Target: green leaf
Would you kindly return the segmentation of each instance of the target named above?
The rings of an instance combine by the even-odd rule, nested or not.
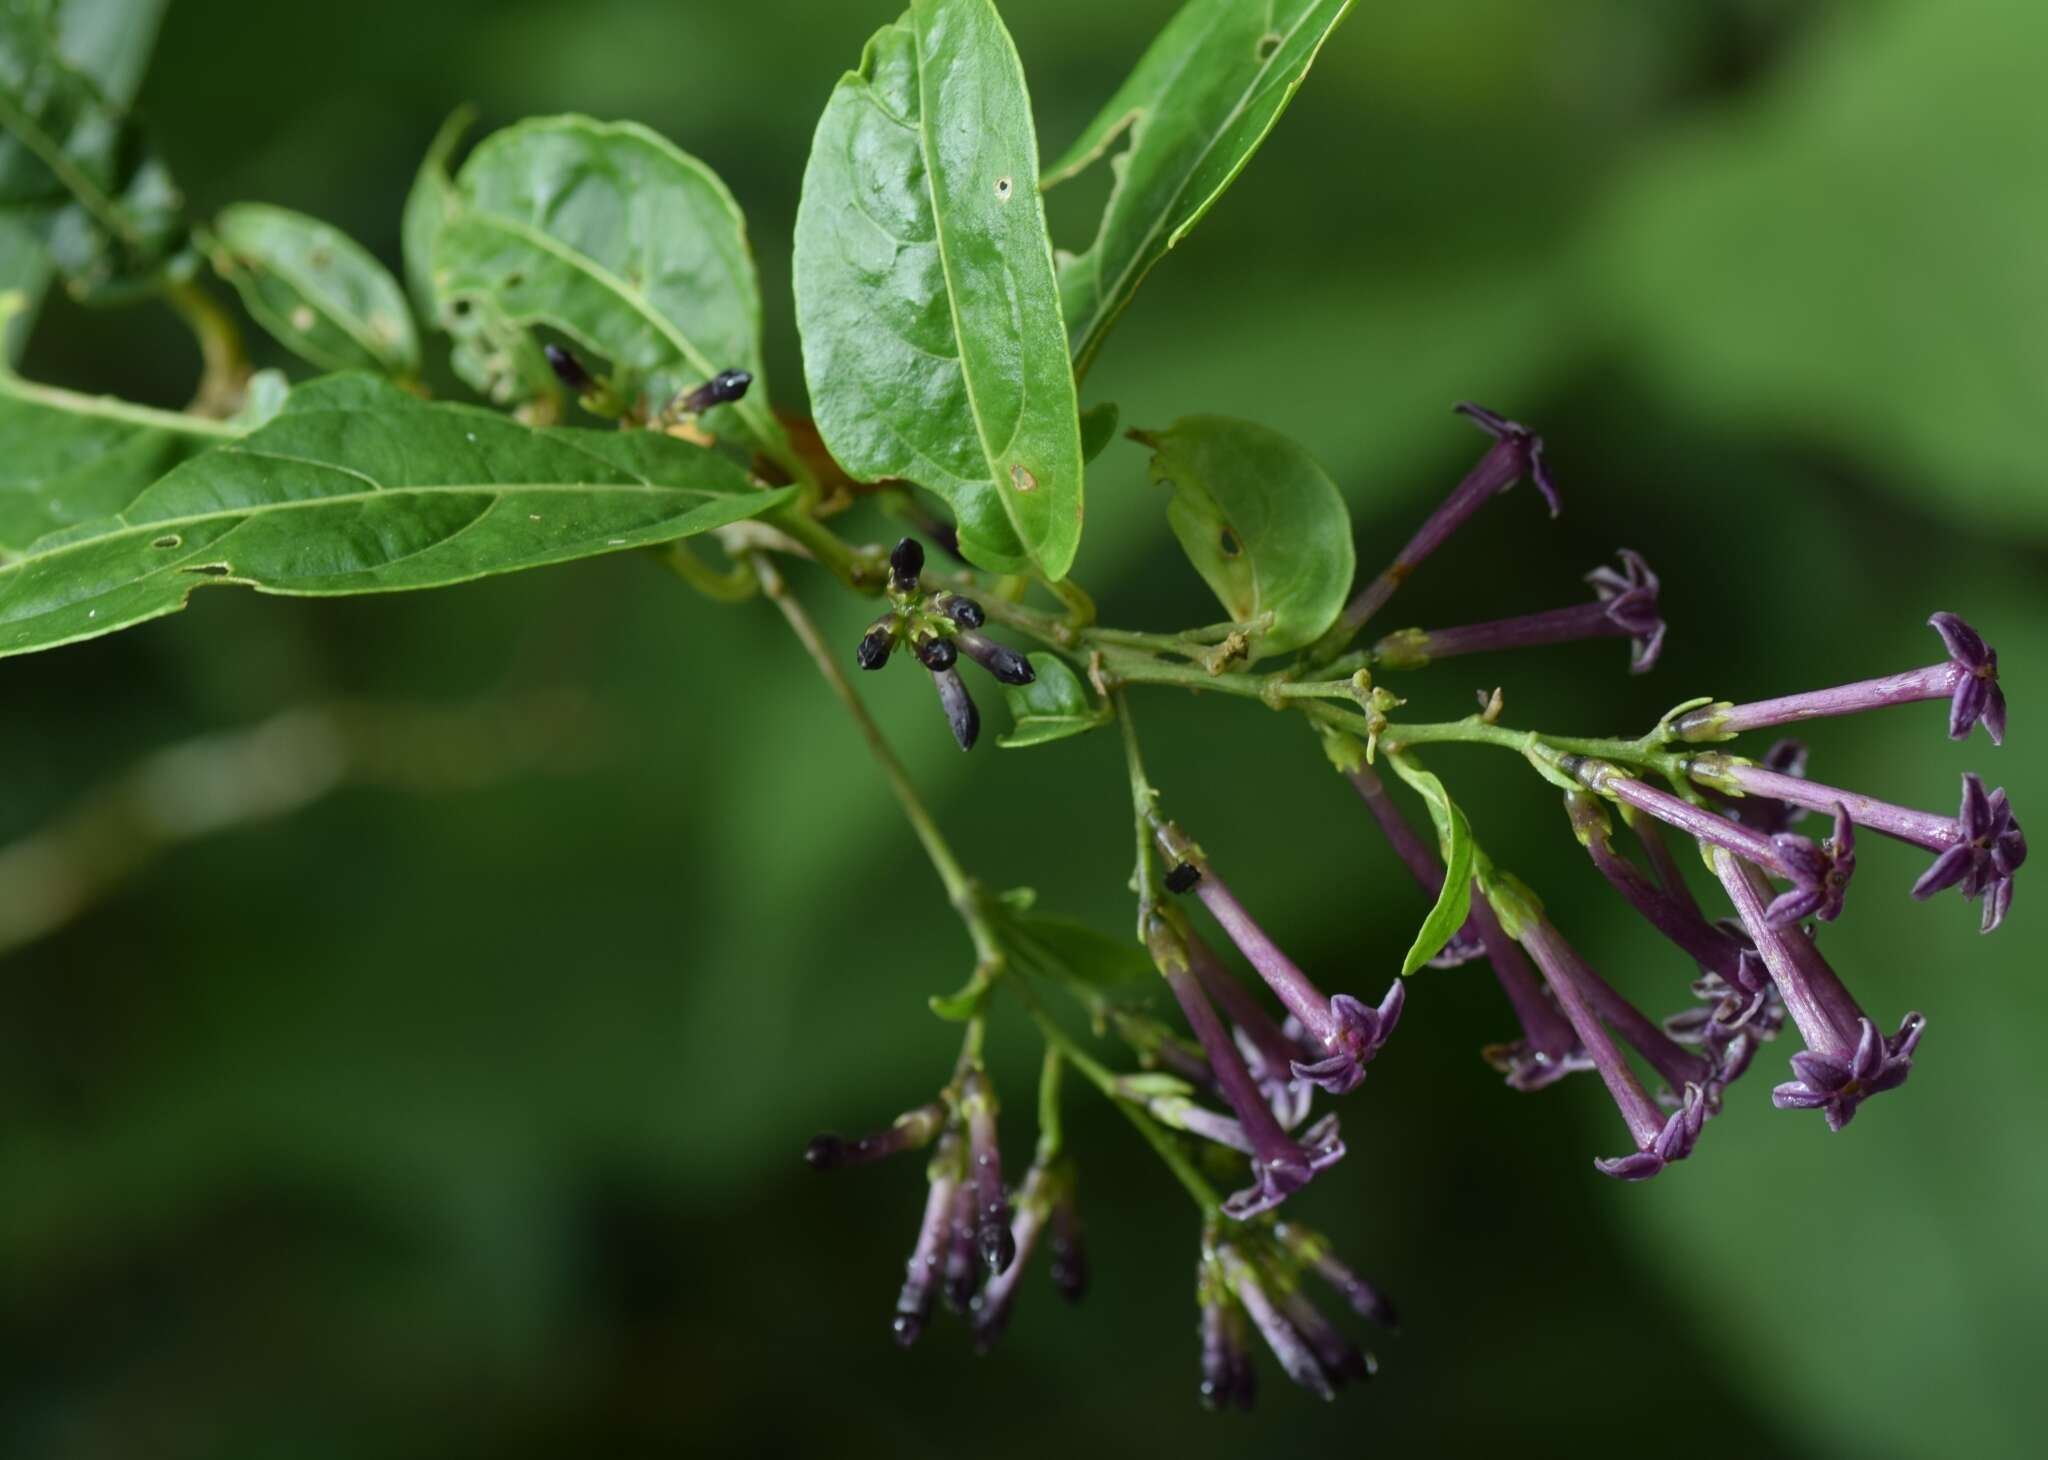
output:
[[[1037,151],[1025,81],[1011,40],[989,0],[917,0],[903,18],[870,39],[858,70],[841,78],[819,122],[805,174],[795,234],[794,283],[806,374],[817,424],[830,453],[858,479],[906,478],[932,489],[953,508],[964,555],[990,571],[1016,571],[1035,564],[1049,579],[1063,577],[1073,561],[1082,526],[1082,453],[1075,394],[1037,177]]]
[[[1013,729],[996,740],[1001,748],[1025,748],[1077,735],[1096,728],[1107,722],[1108,710],[1091,705],[1082,683],[1063,658],[1048,652],[1034,652],[1027,656],[1037,675],[1032,684],[1006,687],[1004,692],[1013,720]]]
[[[795,489],[759,493],[740,469],[718,453],[651,431],[532,429],[480,408],[424,402],[372,376],[350,375],[318,380],[293,392],[282,414],[249,435],[188,459],[108,514],[45,533],[0,562],[0,655],[46,648],[96,636],[176,611],[203,583],[241,584],[279,595],[336,595],[443,586],[494,574],[673,540],[758,514],[785,502]],[[51,520],[76,520],[67,498],[40,499]],[[0,458],[11,459],[32,437],[0,433]],[[123,406],[123,416],[160,416]]]
[[[1447,870],[1438,898],[1420,928],[1402,966],[1402,975],[1408,975],[1427,964],[1453,937],[1469,917],[1475,854],[1474,842],[1465,816],[1449,797],[1441,782],[1406,755],[1392,754],[1387,757],[1397,774],[1422,797],[1437,831],[1441,855]]]
[[[1152,479],[1173,491],[1167,517],[1186,554],[1234,622],[1248,626],[1253,659],[1298,648],[1315,640],[1336,618],[1348,594],[1355,568],[1351,526],[1342,495],[1318,463],[1301,446],[1267,428],[1228,417],[1188,417],[1162,433],[1131,433],[1153,449]]]
[[[448,117],[430,145],[406,199],[402,220],[402,240],[407,286],[420,316],[428,325],[448,332],[454,340],[450,364],[456,375],[488,401],[518,409],[535,424],[552,422],[561,415],[563,392],[536,339],[502,316],[490,299],[466,298],[459,309],[442,297],[434,278],[434,248],[443,224],[458,204],[448,164],[474,117],[474,108],[462,107]]]
[[[1081,412],[1080,423],[1084,464],[1093,462],[1114,438],[1120,418],[1119,408],[1114,402],[1104,402]]]
[[[1127,138],[1128,146],[1110,159],[1115,181],[1096,238],[1083,253],[1061,257],[1060,290],[1077,375],[1086,372],[1110,330],[1151,268],[1192,229],[1246,165],[1297,91],[1325,40],[1351,9],[1351,0],[1269,0],[1263,7],[1240,0],[1190,0],[1155,40],[1114,96],[1042,181],[1046,189],[1082,173]]]
[[[721,434],[737,427],[763,451],[787,459],[788,445],[768,403],[761,356],[759,285],[741,214],[729,191],[709,168],[643,126],[564,116],[526,121],[490,135],[471,153],[455,179],[453,197],[432,239],[433,287],[455,309],[480,308],[524,328],[548,327],[610,361],[621,389],[645,392],[645,409],[658,410],[679,392],[731,367],[751,371],[755,383],[743,401],[705,413],[705,429]]]
[[[231,437],[231,428],[217,423],[29,385],[0,370],[0,580],[4,580],[13,557],[41,538],[120,512],[160,476],[183,461]]]
[[[74,294],[95,303],[116,299],[146,284],[183,241],[182,200],[164,167],[145,146],[125,113],[92,76],[72,66],[60,52],[53,9],[47,0],[19,0],[0,14],[0,138],[0,209],[39,228],[47,254]]]
[[[370,369],[406,378],[419,374],[419,346],[411,315],[398,283],[374,256],[342,232],[320,221],[277,206],[244,203],[227,207],[217,218],[206,246],[216,271],[235,286],[253,318],[291,352],[326,370]]]

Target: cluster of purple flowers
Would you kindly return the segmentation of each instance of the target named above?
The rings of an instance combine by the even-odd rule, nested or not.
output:
[[[1808,779],[1804,746],[1780,739],[1759,762],[1704,748],[1741,732],[1923,700],[1947,700],[1950,736],[1963,740],[1978,723],[2001,744],[2007,715],[1993,650],[1957,616],[1931,619],[1948,652],[1943,662],[1883,678],[1756,703],[1701,702],[1672,713],[1645,742],[1615,742],[1617,761],[1532,741],[1531,759],[1563,786],[1570,828],[1603,879],[1690,963],[1692,1004],[1663,1021],[1644,1014],[1567,941],[1531,890],[1468,847],[1457,865],[1472,867],[1467,915],[1429,959],[1436,968],[1486,960],[1520,1028],[1484,1054],[1515,1091],[1538,1091],[1577,1071],[1596,1071],[1622,1118],[1633,1148],[1594,1166],[1620,1181],[1647,1180],[1687,1157],[1759,1050],[1791,1024],[1804,1044],[1772,1098],[1781,1109],[1817,1109],[1838,1130],[1868,1097],[1905,1083],[1926,1021],[1912,1012],[1885,1035],[1819,951],[1817,928],[1843,914],[1861,827],[1936,854],[1911,891],[1920,899],[1951,887],[1982,903],[1984,932],[2004,920],[2027,847],[2005,796],[1968,773],[1954,818],[1913,810]],[[1254,1387],[1249,1335],[1256,1330],[1290,1378],[1320,1395],[1374,1372],[1374,1360],[1326,1319],[1302,1291],[1306,1274],[1328,1282],[1368,1321],[1393,1326],[1387,1299],[1334,1256],[1326,1239],[1276,1215],[1283,1204],[1346,1155],[1337,1114],[1314,1115],[1315,1099],[1354,1092],[1402,1019],[1407,987],[1397,976],[1377,1003],[1320,988],[1252,917],[1203,850],[1175,823],[1151,811],[1150,838],[1166,891],[1198,901],[1277,1005],[1277,1013],[1198,936],[1182,904],[1164,898],[1141,909],[1145,943],[1193,1041],[1136,1021],[1117,1024],[1151,1072],[1117,1080],[1115,1095],[1247,1173],[1244,1186],[1212,1204],[1197,1272],[1203,1400],[1213,1406],[1249,1406]],[[970,1313],[982,1343],[1002,1328],[1022,1262],[1045,1229],[1055,1232],[1055,1276],[1078,1248],[1065,1163],[1034,1164],[1011,1207],[1005,1198],[986,1077],[974,1066],[944,1096],[860,1143],[814,1142],[813,1164],[841,1164],[936,1141],[928,1203],[897,1312],[905,1342],[922,1330],[936,1288]],[[1657,579],[1637,553],[1622,551],[1619,568],[1593,572],[1594,602],[1494,623],[1389,634],[1364,658],[1373,668],[1405,669],[1457,654],[1610,635],[1630,640],[1632,671],[1651,668],[1664,642]],[[1408,575],[1485,502],[1527,476],[1558,509],[1541,439],[1517,423],[1465,406],[1495,443],[1398,556],[1346,608],[1338,636],[1309,655],[1329,663]],[[1398,728],[1371,712],[1365,741],[1326,722],[1329,753],[1424,891],[1442,897],[1451,847],[1431,847],[1395,808],[1373,764],[1382,749],[1412,774]],[[926,607],[901,548],[894,607],[870,633],[877,661]],[[1728,901],[1723,915],[1701,907],[1668,832],[1691,840]],[[1489,726],[1500,709],[1497,691],[1478,717]],[[1810,812],[1826,818],[1820,835],[1801,829]],[[1616,845],[1618,815],[1635,852]],[[975,1294],[976,1259],[989,1275]]]

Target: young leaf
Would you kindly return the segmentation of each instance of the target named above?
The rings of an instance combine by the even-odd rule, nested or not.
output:
[[[176,612],[199,585],[231,582],[282,595],[332,595],[424,588],[680,538],[770,510],[795,491],[760,492],[722,455],[658,433],[528,428],[482,408],[426,403],[374,377],[345,374],[294,390],[282,413],[256,431],[185,461],[110,513],[38,536],[0,563],[0,655],[53,647]],[[52,520],[75,521],[78,513],[60,496],[42,499]],[[0,455],[11,455],[15,441],[0,435]],[[76,484],[61,475],[53,483],[60,492]]]
[[[1115,402],[1103,402],[1082,412],[1080,418],[1083,457],[1084,463],[1090,463],[1103,452],[1114,437],[1121,413]]]
[[[1241,0],[1190,0],[1151,45],[1120,89],[1042,181],[1047,189],[1084,171],[1128,138],[1126,150],[1111,160],[1116,179],[1096,237],[1084,253],[1062,257],[1058,279],[1077,375],[1085,372],[1147,272],[1190,231],[1249,161],[1300,85],[1323,43],[1351,8],[1351,0],[1271,0],[1261,7]]]
[[[236,287],[252,317],[291,352],[325,370],[370,369],[402,377],[417,376],[420,362],[418,342],[410,312],[398,283],[370,253],[337,229],[310,217],[271,205],[243,203],[225,208],[216,221],[206,246],[216,271]]]
[[[1034,564],[1051,579],[1065,576],[1078,546],[1082,515],[1082,456],[1075,395],[1041,199],[1036,191],[1037,153],[1028,97],[1016,50],[989,0],[917,0],[901,20],[873,35],[857,70],[842,77],[820,119],[806,171],[796,227],[793,277],[806,374],[819,431],[836,460],[858,479],[906,478],[931,488],[952,506],[964,555],[991,571],[1015,571]]]
[[[1152,477],[1173,492],[1167,516],[1188,557],[1235,622],[1249,626],[1252,659],[1298,648],[1315,640],[1341,612],[1354,574],[1355,556],[1347,509],[1334,483],[1304,448],[1266,427],[1227,418],[1203,416],[1184,419],[1163,433],[1131,433],[1154,450]]]
[[[145,284],[183,240],[182,200],[161,163],[142,144],[132,124],[92,77],[70,65],[59,51],[52,8],[46,0],[24,0],[0,10],[0,210],[34,221],[49,258],[75,295],[95,302],[115,299]]]
[[[706,413],[705,428],[721,435],[736,427],[767,453],[786,459],[787,443],[769,407],[761,357],[759,287],[741,213],[726,187],[708,167],[642,126],[564,116],[526,121],[490,135],[471,153],[455,179],[453,197],[432,240],[434,287],[453,309],[482,308],[521,327],[549,326],[604,360],[655,409],[727,368],[748,370],[755,382],[742,401]]]
[[[1435,826],[1446,874],[1436,901],[1417,934],[1403,964],[1402,975],[1412,974],[1440,952],[1465,922],[1469,914],[1472,882],[1475,868],[1475,849],[1468,823],[1437,778],[1404,754],[1393,754],[1387,757],[1398,775],[1423,798]]]
[[[1004,692],[1013,721],[1013,729],[996,740],[1001,748],[1025,748],[1084,733],[1107,722],[1106,712],[1091,705],[1082,683],[1065,661],[1052,653],[1036,652],[1027,656],[1037,676],[1029,685],[1006,687]]]
[[[458,205],[447,164],[474,118],[473,108],[462,107],[448,117],[432,141],[405,201],[401,229],[407,287],[422,321],[453,336],[450,364],[455,374],[485,399],[501,406],[515,406],[528,424],[548,424],[560,418],[563,392],[538,343],[530,334],[502,317],[490,300],[466,298],[459,310],[442,296],[434,277],[434,247],[443,223]]]

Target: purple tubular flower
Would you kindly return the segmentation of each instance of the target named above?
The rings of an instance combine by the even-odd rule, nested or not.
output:
[[[944,1259],[942,1296],[948,1309],[956,1313],[964,1313],[969,1310],[975,1291],[977,1261],[975,1247],[974,1192],[964,1175],[954,1190],[947,1237],[948,1243]]]
[[[1173,1122],[1249,1154],[1254,1185],[1227,1198],[1222,1207],[1226,1215],[1240,1221],[1274,1208],[1345,1153],[1333,1119],[1311,1131],[1309,1147],[1295,1141],[1280,1125],[1241,1056],[1203,992],[1199,980],[1186,966],[1163,963],[1161,971],[1208,1056],[1218,1086],[1237,1120],[1229,1122],[1190,1106],[1172,1113]]]
[[[1762,877],[1753,869],[1723,851],[1713,853],[1714,867],[1764,960],[1808,1049],[1791,1058],[1796,1080],[1774,1088],[1773,1103],[1781,1109],[1821,1109],[1831,1130],[1839,1130],[1850,1121],[1863,1098],[1904,1084],[1910,1073],[1912,1056],[1926,1024],[1918,1012],[1908,1014],[1895,1035],[1884,1039],[1801,928],[1773,928],[1764,914]]]
[[[1575,833],[1606,880],[1648,922],[1706,970],[1733,980],[1741,960],[1742,946],[1725,932],[1710,925],[1679,882],[1675,893],[1658,885],[1612,848],[1611,831],[1601,801],[1586,791],[1568,792],[1567,805]]]
[[[1365,1067],[1382,1046],[1398,1022],[1406,991],[1398,978],[1376,1008],[1344,993],[1326,998],[1311,980],[1278,948],[1243,908],[1211,866],[1204,865],[1195,892],[1282,1004],[1301,1024],[1320,1057],[1312,1062],[1294,1061],[1292,1073],[1335,1095],[1348,1092],[1365,1078]],[[1189,846],[1178,829],[1166,824],[1155,832],[1169,860],[1189,860],[1180,854]]]
[[[1631,639],[1631,673],[1643,673],[1653,667],[1663,644],[1666,628],[1657,611],[1658,580],[1639,554],[1622,549],[1623,570],[1600,568],[1586,576],[1598,595],[1595,602],[1489,622],[1437,630],[1408,629],[1383,637],[1372,650],[1375,663],[1386,669],[1411,669],[1454,656],[1618,636]]]
[[[1313,1271],[1340,1294],[1360,1316],[1389,1331],[1398,1330],[1398,1318],[1394,1306],[1382,1293],[1334,1255],[1326,1237],[1290,1222],[1282,1221],[1274,1225],[1274,1235],[1298,1261]]]
[[[1372,1354],[1356,1345],[1318,1311],[1298,1289],[1287,1289],[1279,1295],[1278,1304],[1290,1323],[1308,1344],[1335,1388],[1349,1382],[1370,1380],[1377,1374],[1377,1364]]]
[[[1048,1220],[1062,1177],[1043,1164],[1034,1163],[1028,1170],[1016,1200],[1016,1213],[1009,1230],[1015,1259],[987,1281],[970,1306],[974,1344],[978,1353],[988,1353],[1006,1328],[1014,1307],[1017,1286]]]
[[[1439,858],[1413,829],[1385,793],[1384,783],[1371,768],[1361,763],[1343,773],[1353,785],[1396,852],[1423,889],[1432,899],[1439,895],[1446,872]],[[1487,948],[1472,919],[1468,918],[1440,952],[1428,962],[1432,968],[1456,967],[1485,955]]]
[[[1939,854],[1911,889],[1919,900],[1952,886],[1959,886],[1967,899],[1984,898],[1982,931],[1989,933],[2002,922],[2011,904],[2014,876],[2027,857],[2026,841],[2003,789],[1987,794],[1978,775],[1963,773],[1960,810],[1954,819],[1895,805],[1752,765],[1712,752],[1689,761],[1688,772],[1730,789],[1816,809],[1836,808],[1838,827],[1843,814],[1869,829]]]
[[[1203,1407],[1214,1410],[1234,1405],[1247,1411],[1252,1408],[1257,1388],[1243,1310],[1231,1296],[1219,1262],[1206,1257],[1198,1270],[1202,1376],[1199,1394]]]
[[[940,1280],[942,1263],[951,1244],[954,1210],[959,1189],[960,1145],[958,1134],[947,1132],[929,1168],[929,1190],[925,1209],[891,1325],[900,1346],[909,1347],[921,1334],[930,1316],[934,1293]]]
[[[1981,931],[1988,933],[2000,925],[2010,908],[2014,874],[2026,859],[2026,840],[2011,812],[2003,787],[1987,796],[1979,777],[1965,772],[1963,798],[1956,825],[1959,841],[1941,854],[1913,886],[1913,896],[1922,900],[1951,885],[1959,886],[1967,899],[1984,898]]]
[[[1610,763],[1579,756],[1565,756],[1559,767],[1593,790],[1631,806],[1706,843],[1728,850],[1794,885],[1770,904],[1770,918],[1780,926],[1814,915],[1829,921],[1839,914],[1848,877],[1853,868],[1853,843],[1827,852],[1806,837],[1784,832],[1770,837],[1625,774]],[[1809,783],[1792,781],[1803,789]]]
[[[929,1144],[946,1124],[947,1113],[942,1103],[932,1102],[901,1115],[889,1128],[847,1141],[835,1134],[827,1133],[814,1138],[805,1149],[805,1160],[815,1170],[826,1171],[863,1164]]]
[[[1219,1244],[1217,1252],[1230,1287],[1290,1379],[1326,1400],[1334,1398],[1336,1386],[1313,1347],[1293,1325],[1267,1290],[1257,1268],[1228,1244]]]
[[[1647,1094],[1596,1012],[1595,1000],[1612,1007],[1620,1002],[1547,920],[1538,913],[1523,920],[1517,936],[1539,968],[1622,1115],[1638,1149],[1626,1157],[1595,1160],[1596,1169],[1616,1179],[1635,1181],[1654,1177],[1669,1163],[1690,1155],[1706,1117],[1706,1101],[1699,1085],[1685,1086],[1676,1109],[1666,1118]]]
[[[1981,723],[1995,744],[2002,745],[2006,726],[2006,702],[1998,681],[1997,654],[1960,616],[1940,611],[1927,621],[1941,637],[1950,657],[1946,661],[1911,671],[1744,705],[1721,703],[1699,707],[1674,721],[1671,729],[1681,738],[1698,742],[1724,739],[1750,729],[1862,712],[1888,706],[1945,698],[1950,702],[1949,737],[1964,740],[1975,725]]]
[[[1809,810],[1777,799],[1759,796],[1725,797],[1729,816],[1741,824],[1768,835],[1775,835],[1789,830],[1807,817]],[[1760,763],[1765,769],[1803,780],[1807,776],[1808,748],[1803,741],[1787,738],[1773,742]]]
[[[1187,931],[1182,938],[1189,966],[1205,992],[1233,1023],[1235,1043],[1269,1107],[1284,1128],[1291,1129],[1306,1117],[1314,1088],[1292,1072],[1303,1051],[1301,1045],[1273,1020],[1251,992],[1226,969],[1202,940]]]
[[[1430,517],[1386,569],[1350,600],[1331,633],[1332,641],[1347,642],[1384,605],[1401,583],[1489,500],[1506,491],[1525,475],[1530,477],[1547,502],[1552,518],[1560,512],[1560,501],[1547,467],[1542,438],[1525,427],[1468,402],[1455,406],[1496,439],[1495,443]]]
[[[1523,1093],[1537,1091],[1571,1073],[1594,1068],[1573,1027],[1545,991],[1520,944],[1508,935],[1484,896],[1473,897],[1472,920],[1480,934],[1497,978],[1524,1031],[1520,1040],[1487,1047],[1482,1054],[1504,1076],[1507,1086]]]
[[[976,1067],[962,1077],[960,1102],[969,1137],[969,1179],[973,1194],[975,1246],[991,1274],[999,1275],[1014,1264],[1018,1248],[1012,1236],[1010,1205],[1005,1194],[996,1124],[997,1107],[994,1093],[984,1073]]]

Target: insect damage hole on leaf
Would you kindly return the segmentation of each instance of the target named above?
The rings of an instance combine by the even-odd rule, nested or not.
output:
[[[1255,48],[1255,56],[1262,63],[1271,59],[1281,44],[1284,38],[1277,33],[1269,32],[1259,39]]]
[[[182,545],[183,538],[176,534],[167,534],[153,540],[151,546],[156,549],[174,549]]]

